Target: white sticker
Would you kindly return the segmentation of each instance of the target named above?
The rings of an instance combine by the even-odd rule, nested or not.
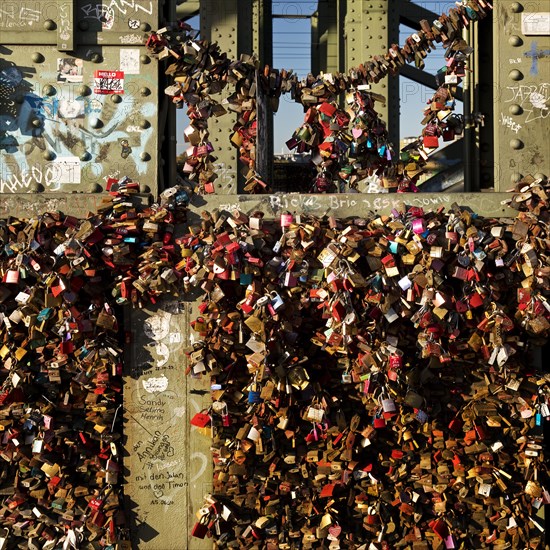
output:
[[[76,58],[57,58],[57,82],[66,83],[79,83],[83,82],[83,60]]]
[[[140,49],[129,49],[121,48],[120,51],[120,70],[127,74],[140,74]]]
[[[168,385],[168,378],[163,375],[160,377],[155,378],[151,377],[146,380],[142,380],[142,384],[145,390],[149,393],[162,393],[167,389]]]
[[[550,12],[525,12],[521,14],[521,30],[524,35],[537,35],[546,36],[550,35]]]
[[[73,156],[68,156],[64,157],[58,157],[51,162],[56,168],[58,176],[57,181],[61,183],[80,184],[81,182],[81,167],[80,158]]]
[[[163,339],[168,335],[169,331],[170,320],[171,316],[163,312],[163,313],[157,315],[153,315],[146,320],[143,328],[146,336],[155,341],[159,341]]]

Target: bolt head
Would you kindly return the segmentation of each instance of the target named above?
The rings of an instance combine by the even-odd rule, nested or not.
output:
[[[82,85],[78,87],[77,91],[80,96],[87,96],[91,94],[91,89],[89,86],[85,85]]]
[[[56,89],[54,86],[50,85],[46,85],[43,89],[43,92],[45,95],[52,96],[56,94]]]
[[[56,23],[53,20],[49,19],[45,21],[43,25],[45,29],[51,31],[56,29],[57,27]]]
[[[516,81],[522,80],[523,78],[523,73],[520,71],[516,69],[510,71],[509,76],[510,79]]]
[[[519,36],[515,35],[511,35],[508,40],[508,42],[511,46],[516,47],[520,46],[523,44],[523,40]]]
[[[522,114],[523,110],[521,106],[517,104],[511,104],[509,108],[509,113],[513,115],[518,115]]]

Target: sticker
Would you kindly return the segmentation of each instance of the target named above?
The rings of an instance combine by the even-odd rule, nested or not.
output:
[[[125,72],[127,74],[140,74],[140,49],[126,49],[122,48],[120,51],[120,70]]]
[[[124,94],[124,71],[106,71],[98,70],[94,72],[94,93],[99,94]]]
[[[61,183],[80,184],[81,182],[81,169],[80,158],[73,156],[68,156],[64,157],[58,157],[50,163],[56,167],[58,176],[57,181]]]
[[[133,30],[135,30],[139,29],[141,24],[140,20],[134,19],[129,19],[128,22],[128,27]]]
[[[161,377],[155,378],[151,377],[146,380],[142,380],[142,384],[145,390],[149,393],[162,393],[167,389],[168,385],[168,378],[163,375]]]
[[[74,83],[79,83],[83,82],[83,59],[67,58],[57,58],[57,82]]]
[[[124,160],[125,159],[129,156],[132,151],[132,149],[127,139],[120,139],[121,151],[121,156]]]
[[[68,120],[75,119],[80,119],[84,118],[85,114],[85,105],[84,100],[69,99],[65,97],[61,97],[57,105],[57,115],[59,118]]]
[[[535,35],[546,36],[550,35],[550,12],[525,12],[521,14],[521,26],[522,34],[527,35]]]

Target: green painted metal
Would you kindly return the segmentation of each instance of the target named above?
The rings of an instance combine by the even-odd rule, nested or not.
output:
[[[166,112],[166,102],[159,79],[159,62],[149,55],[145,47],[146,31],[160,26],[168,4],[151,0],[109,0],[105,2],[82,0],[4,0],[0,5],[0,30],[3,45],[0,51],[0,194],[31,192],[106,192],[109,178],[127,176],[141,183],[141,191],[157,193],[163,186],[164,174],[170,173],[169,165],[160,167],[158,150],[162,143],[165,128],[159,126],[159,104]]]
[[[495,4],[495,12],[493,20],[494,52],[498,52],[498,58],[493,61],[494,103],[493,109],[495,169],[494,174],[495,190],[505,190],[524,175],[531,174],[537,177],[543,174],[550,175],[550,148],[548,144],[548,122],[550,118],[550,32],[548,28],[548,3],[544,1],[532,2],[502,0]]]
[[[201,38],[218,43],[222,51],[226,51],[229,58],[236,59],[240,51],[250,52],[248,48],[242,50],[238,47],[245,40],[250,41],[250,26],[242,19],[250,18],[251,10],[241,14],[238,0],[224,0],[224,2],[200,2],[200,26]],[[217,194],[234,194],[238,192],[238,170],[237,149],[228,141],[237,116],[229,112],[222,117],[217,118],[209,127],[210,140],[214,147],[214,154],[217,158],[216,169],[218,176],[215,182]],[[231,93],[227,88],[222,92],[221,97],[226,97]],[[245,4],[250,8],[250,2],[246,0],[241,4]]]
[[[344,34],[346,57],[345,65],[347,70],[357,66],[367,60],[372,56],[384,54],[392,43],[399,43],[399,3],[388,0],[346,0],[345,30]],[[389,77],[376,84],[372,85],[372,90],[386,97],[386,106],[376,105],[377,110],[388,125],[390,141],[394,143],[399,143],[399,79],[395,77]]]
[[[317,9],[312,18],[312,32],[311,65],[313,74],[320,74],[321,71],[327,73],[345,71],[345,61],[344,38],[342,33],[345,3],[343,0],[319,0]]]

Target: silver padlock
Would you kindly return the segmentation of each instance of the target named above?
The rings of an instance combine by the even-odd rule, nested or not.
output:
[[[270,303],[274,310],[276,311],[283,307],[284,306],[284,302],[280,295],[275,291],[270,291],[269,295],[271,299]]]

